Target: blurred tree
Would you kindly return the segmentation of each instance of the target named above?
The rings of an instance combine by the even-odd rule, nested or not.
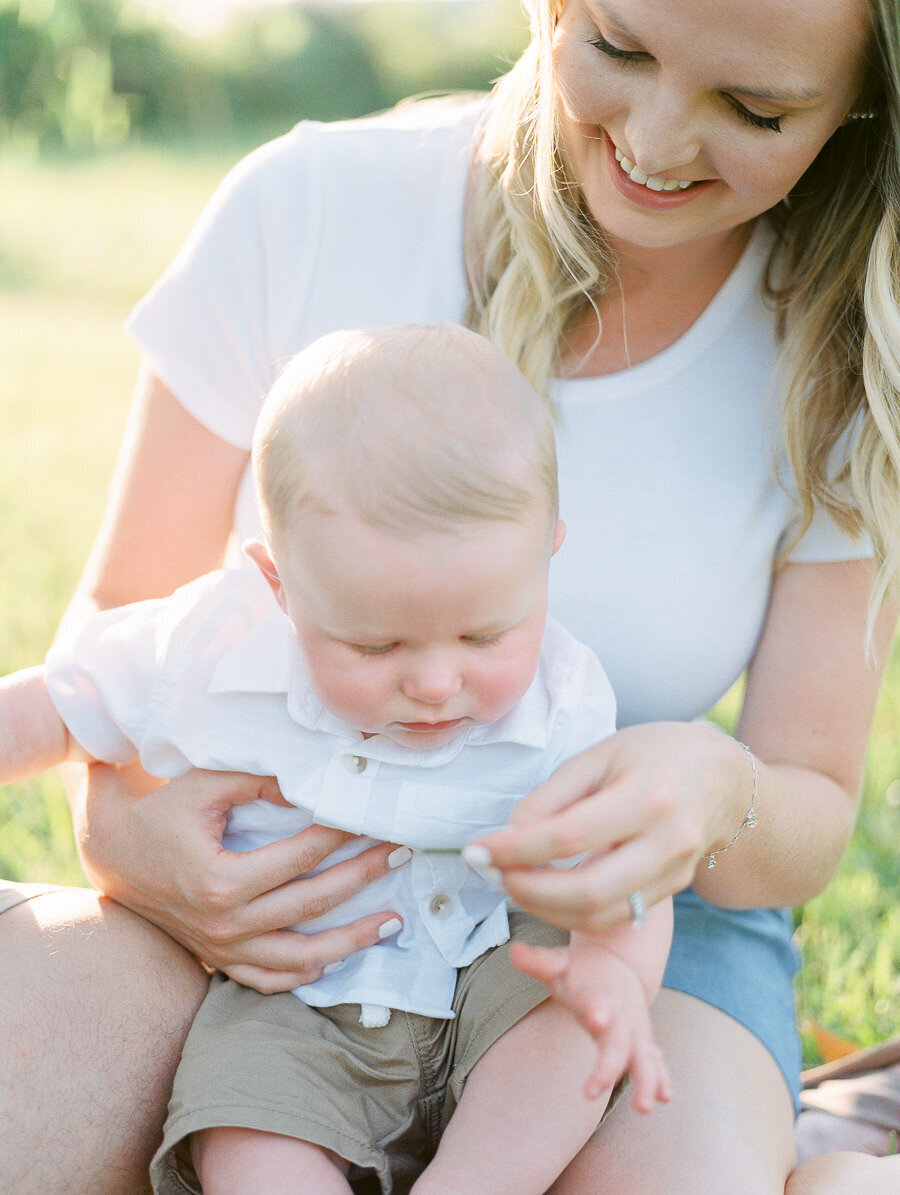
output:
[[[102,0],[0,0],[0,131],[6,140],[39,148],[60,144],[87,149],[121,142],[129,131],[129,115],[124,101],[114,93],[110,49],[117,21],[117,7]]]
[[[270,127],[269,132],[282,131],[301,118],[329,120],[358,116],[386,106],[392,94],[382,78],[375,52],[359,29],[356,6],[339,5],[329,7],[305,5],[265,8],[249,22],[232,24],[213,44],[233,122],[241,129]]]
[[[524,22],[515,0],[412,0],[365,3],[273,5],[254,8],[212,37],[190,37],[130,0],[0,0],[0,135],[5,143],[43,151],[58,149],[86,152],[117,146],[131,136],[157,141],[220,144],[226,141],[258,141],[286,130],[302,117],[327,120],[357,116],[389,105],[406,95],[425,91],[486,89],[524,44]]]

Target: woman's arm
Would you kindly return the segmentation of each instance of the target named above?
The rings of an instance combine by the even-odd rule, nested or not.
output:
[[[139,374],[131,413],[113,479],[106,511],[76,596],[76,613],[84,606],[101,609],[168,595],[180,586],[221,565],[231,528],[239,487],[250,453],[224,441],[191,416],[160,379],[144,366]]]
[[[388,870],[392,844],[377,846],[308,880],[296,878],[319,864],[350,836],[315,825],[294,837],[253,852],[234,853],[223,850],[220,841],[230,807],[260,797],[281,802],[274,782],[238,773],[191,772],[164,785],[135,766],[125,769],[98,766],[68,769],[66,779],[79,853],[88,878],[103,892],[157,924],[208,963],[261,990],[284,990],[315,978],[323,966],[377,940],[380,927],[395,915],[389,911],[311,938],[282,928],[319,916]],[[76,598],[66,618],[77,618],[93,610],[164,595],[221,563],[232,523],[237,494],[249,454],[219,438],[191,416],[159,379],[145,369],[141,373],[105,516]]]
[[[693,882],[699,892],[716,903],[740,907],[800,904],[823,888],[838,863],[852,829],[863,757],[896,616],[890,609],[879,618],[873,662],[867,659],[865,647],[866,609],[873,571],[869,561],[786,565],[775,578],[766,622],[749,670],[747,692],[737,732],[758,757],[757,827],[745,830],[710,871],[703,857],[729,843],[749,810],[753,775],[745,752],[730,738],[703,724],[656,723],[629,727],[570,761],[514,811],[515,827],[484,839],[512,897],[530,912],[568,929],[602,929],[629,917],[628,895],[640,888],[649,904]],[[591,856],[575,869],[546,868],[547,862],[587,851]]]
[[[751,834],[745,831],[714,871],[701,862],[694,880],[694,889],[712,901],[731,907],[802,904],[822,890],[837,868],[853,830],[869,733],[897,618],[896,606],[886,607],[879,616],[871,659],[867,659],[865,644],[866,612],[875,569],[867,560],[813,564],[789,564],[776,576],[764,629],[747,674],[747,689],[735,737],[747,743],[759,759],[758,824]],[[736,804],[711,849],[728,842],[747,811]]]

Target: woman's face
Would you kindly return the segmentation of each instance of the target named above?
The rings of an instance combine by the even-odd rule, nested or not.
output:
[[[553,44],[561,133],[569,161],[591,211],[613,241],[648,248],[668,247],[731,231],[779,202],[791,189],[851,109],[861,89],[869,20],[865,0],[565,0]]]

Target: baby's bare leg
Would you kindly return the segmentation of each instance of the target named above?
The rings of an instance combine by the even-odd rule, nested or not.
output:
[[[345,1178],[349,1164],[327,1149],[286,1136],[238,1127],[217,1127],[195,1134],[191,1139],[191,1157],[205,1195],[287,1195],[344,1195],[352,1189]]]
[[[474,1191],[490,1191],[492,1195],[542,1195],[583,1146],[599,1122],[609,1097],[588,1101],[582,1090],[596,1056],[596,1044],[567,1011],[547,1000],[500,1037],[473,1068],[460,1101],[443,1136],[438,1152],[413,1189],[415,1194],[470,1195]]]

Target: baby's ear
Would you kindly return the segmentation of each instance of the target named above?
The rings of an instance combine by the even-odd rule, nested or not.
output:
[[[551,554],[555,554],[563,544],[566,534],[566,524],[558,518],[554,535],[552,550]]]
[[[259,569],[269,584],[280,607],[286,612],[286,601],[282,584],[275,564],[267,544],[261,539],[251,539],[244,542],[242,549],[244,553]]]

